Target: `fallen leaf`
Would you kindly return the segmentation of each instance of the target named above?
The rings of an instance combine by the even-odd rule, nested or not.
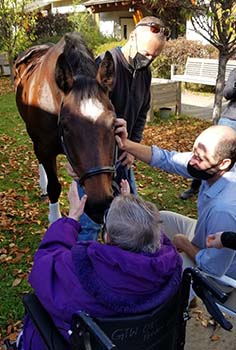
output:
[[[13,281],[12,286],[12,287],[16,287],[17,286],[21,283],[22,279],[23,278],[17,278]]]
[[[204,319],[205,320],[201,320],[201,324],[203,327],[207,327],[208,325],[208,320]]]
[[[217,335],[213,335],[210,337],[211,341],[219,341],[221,338],[221,336]]]

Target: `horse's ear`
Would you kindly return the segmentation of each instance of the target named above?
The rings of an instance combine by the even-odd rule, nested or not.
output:
[[[64,93],[68,93],[71,89],[73,85],[73,74],[72,69],[70,65],[67,61],[63,52],[58,58],[56,63],[55,72],[55,79],[58,86]]]
[[[110,52],[108,51],[107,50],[104,56],[104,57],[99,66],[97,76],[97,81],[102,85],[105,90],[110,91],[112,90],[114,84],[115,76],[115,66],[113,58]]]

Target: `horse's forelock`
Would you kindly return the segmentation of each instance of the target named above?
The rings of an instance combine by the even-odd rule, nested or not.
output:
[[[65,55],[66,59],[70,65],[74,74],[75,75],[79,74],[83,74],[87,76],[96,77],[97,70],[94,57],[92,53],[79,33],[73,32],[75,33],[70,33],[66,34],[64,38],[65,42],[64,50],[63,51]]]
[[[101,87],[99,84],[96,80],[95,78],[83,75],[77,75],[75,81],[75,85],[77,88],[77,98],[80,100],[92,98],[94,98],[94,97],[102,99],[102,95],[101,97],[102,91]]]

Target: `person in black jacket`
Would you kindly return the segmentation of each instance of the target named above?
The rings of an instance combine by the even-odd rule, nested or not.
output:
[[[150,101],[151,71],[149,65],[161,52],[169,35],[169,30],[160,19],[153,16],[148,16],[143,18],[137,23],[126,44],[122,47],[116,47],[110,51],[114,60],[115,68],[115,80],[114,85],[110,93],[110,98],[114,106],[117,118],[124,118],[127,122],[128,136],[130,140],[138,143],[141,141],[148,111],[150,107]],[[119,187],[122,178],[128,180],[131,193],[137,194],[134,175],[132,169],[132,165],[134,162],[134,157],[127,152],[119,152],[119,159],[116,165],[116,176],[115,180]],[[80,234],[80,240],[86,240],[97,239],[100,229],[100,225],[95,223],[84,213],[80,219],[83,230]],[[96,58],[96,62],[98,66],[104,54]],[[79,186],[79,194],[83,196],[83,189]]]
[[[236,130],[236,69],[232,69],[230,73],[224,88],[223,93],[225,99],[229,101],[222,113],[220,118],[218,122],[218,125],[225,125],[231,127],[235,130]]]
[[[206,243],[208,248],[223,248],[223,247],[232,249],[236,250],[236,232],[226,231],[224,232],[219,232],[208,236],[207,239]]]
[[[150,107],[150,99],[151,71],[149,67],[151,63],[161,52],[169,35],[169,30],[160,19],[153,16],[148,16],[141,19],[137,24],[131,33],[128,41],[124,46],[115,48],[110,51],[114,60],[115,66],[115,83],[110,94],[110,98],[114,106],[117,118],[122,118],[126,120],[129,139],[138,143],[141,141],[148,111]],[[134,161],[134,157],[126,151],[119,155],[120,165],[117,170],[117,181],[118,185],[123,177],[128,179],[131,189],[131,193],[136,193],[136,188],[133,174],[131,167]],[[99,64],[105,54],[103,54],[96,59],[96,63]]]

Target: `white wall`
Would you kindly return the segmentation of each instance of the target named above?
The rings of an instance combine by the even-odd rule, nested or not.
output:
[[[131,14],[127,11],[128,12],[122,11],[119,11],[115,12],[101,12],[99,15],[100,30],[104,35],[116,37],[116,38],[121,39],[121,18],[128,18],[133,19],[132,14]]]

